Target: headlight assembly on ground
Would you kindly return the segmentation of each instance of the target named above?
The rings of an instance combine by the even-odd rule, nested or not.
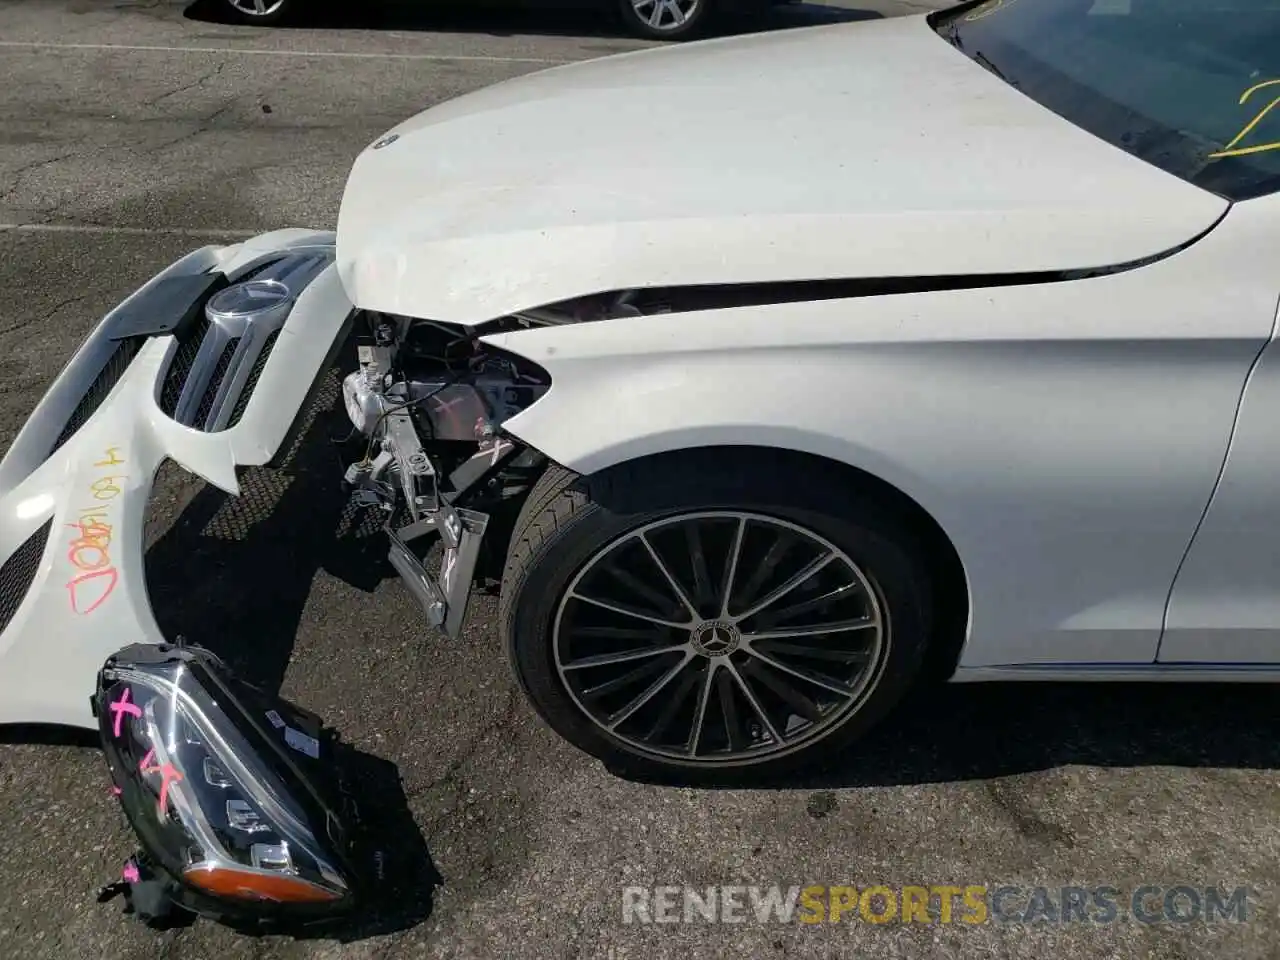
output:
[[[123,650],[104,665],[95,699],[101,737],[118,795],[143,847],[143,859],[173,901],[188,911],[237,920],[296,918],[305,921],[348,913],[355,904],[357,886],[345,816],[352,811],[337,786],[319,722],[280,699],[268,697],[228,676],[214,656],[198,650],[140,645]]]

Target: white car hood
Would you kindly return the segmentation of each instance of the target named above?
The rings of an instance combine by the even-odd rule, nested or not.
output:
[[[1109,145],[1030,100],[939,38],[922,16],[773,33],[646,51],[561,67],[495,85],[435,107],[394,128],[397,140],[359,155],[348,180],[337,229],[338,265],[348,296],[361,308],[470,324],[589,293],[640,287],[842,278],[1003,273],[1111,266],[1162,253],[1210,228],[1229,204]]]

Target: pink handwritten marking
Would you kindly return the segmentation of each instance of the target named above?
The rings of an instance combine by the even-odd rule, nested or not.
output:
[[[183,776],[170,764],[165,764],[161,767],[150,763],[154,758],[154,747],[146,755],[140,764],[139,770],[144,773],[160,773],[162,780],[158,798],[158,814],[163,817],[167,811],[168,792],[171,783],[182,782]]]
[[[137,866],[131,862],[125,865],[122,871],[122,877],[124,881],[133,884],[139,883],[141,879]]]
[[[111,703],[110,708],[114,715],[113,736],[118,739],[121,735],[123,718],[126,713],[136,718],[140,718],[142,714],[141,708],[129,702],[131,690],[126,687],[117,701]]]
[[[85,573],[73,579],[66,584],[73,612],[82,615],[90,614],[105,602],[115,589],[119,578],[118,570],[114,567],[107,568]],[[109,578],[100,595],[90,604],[82,610],[79,592],[79,587],[86,582],[104,576]]]
[[[167,807],[168,791],[171,783],[181,782],[183,778],[181,774],[168,763],[161,770],[162,782],[158,800],[158,813],[162,816],[166,813]]]

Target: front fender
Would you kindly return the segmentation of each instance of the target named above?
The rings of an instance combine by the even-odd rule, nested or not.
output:
[[[941,498],[931,473],[903,453],[900,420],[885,411],[884,402],[903,409],[911,399],[902,395],[901,364],[921,359],[902,346],[864,343],[853,356],[848,349],[733,346],[720,350],[663,351],[660,334],[652,338],[633,328],[630,334],[644,336],[649,345],[629,337],[634,350],[577,350],[579,341],[598,339],[608,326],[618,339],[627,336],[618,320],[598,324],[527,331],[485,338],[499,347],[534,361],[550,373],[551,389],[540,400],[504,423],[503,430],[578,473],[591,474],[620,463],[668,451],[713,446],[757,446],[806,453],[854,466],[891,484],[923,506]],[[881,396],[882,404],[854,427],[830,386],[848,378],[856,366],[863,380],[847,397]],[[637,322],[674,328],[676,318],[652,317]]]
[[[102,662],[117,649],[134,642],[164,643],[150,608],[144,575],[143,526],[155,473],[166,458],[232,494],[238,494],[237,467],[267,463],[283,443],[316,378],[347,327],[352,311],[333,264],[333,233],[280,230],[233,246],[198,249],[153,278],[101,321],[54,382],[0,462],[0,574],[0,723],[52,723],[94,728],[88,700]],[[246,327],[234,337],[218,326],[119,338],[142,318],[143,328],[162,329],[164,318],[148,316],[157,303],[202,312],[204,303],[173,304],[156,296],[166,280],[212,275],[216,284],[232,283],[249,274],[284,276],[292,296],[287,316],[268,330]],[[181,423],[165,394],[180,389],[199,393],[198,411]]]
[[[1275,290],[1265,263],[1269,220],[1245,216],[1234,231],[1222,227],[1178,256],[1132,271],[1080,280],[628,317],[499,333],[487,340],[537,364],[549,374],[552,386],[540,400],[502,425],[504,430],[573,471],[588,475],[619,462],[672,449],[733,444],[788,449],[822,456],[862,470],[897,488],[929,514],[957,550],[970,589],[970,623],[961,666],[1041,662],[1148,663],[1154,658],[1174,571],[1212,493],[1245,377],[1274,320]],[[760,472],[779,469],[762,455]],[[796,476],[797,497],[804,496],[804,476]]]

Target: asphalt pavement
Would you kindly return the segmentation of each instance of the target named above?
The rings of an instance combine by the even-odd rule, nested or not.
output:
[[[397,765],[408,812],[403,839],[423,865],[391,923],[350,940],[250,938],[205,922],[158,934],[94,899],[133,848],[93,747],[52,731],[8,730],[0,743],[0,956],[34,958],[169,958],[642,957],[1280,957],[1275,888],[1280,880],[1280,714],[1272,688],[976,686],[924,690],[834,769],[782,788],[718,791],[629,782],[550,735],[515,692],[493,629],[494,600],[480,596],[465,637],[454,643],[427,632],[408,593],[370,560],[370,542],[345,529],[331,453],[316,428],[287,474],[256,474],[243,499],[231,501],[172,469],[159,482],[149,527],[148,582],[162,627],[215,645],[246,672],[322,715],[362,750]],[[0,0],[0,443],[6,443],[85,333],[116,301],[189,248],[283,226],[332,227],[349,162],[378,133],[416,111],[463,92],[563,62],[643,48],[593,11],[510,4],[330,4],[311,27],[256,31],[200,19],[178,1]],[[1163,892],[1175,886],[1249,888],[1245,922],[1138,918],[1123,909],[1113,923],[1041,915],[1034,922],[869,923],[854,909],[838,923],[624,923],[623,888],[662,885],[1018,886],[1020,915],[1031,888],[1115,886],[1122,900],[1145,883]],[[731,30],[784,29],[926,9],[887,0],[841,0],[844,6],[792,5]]]

